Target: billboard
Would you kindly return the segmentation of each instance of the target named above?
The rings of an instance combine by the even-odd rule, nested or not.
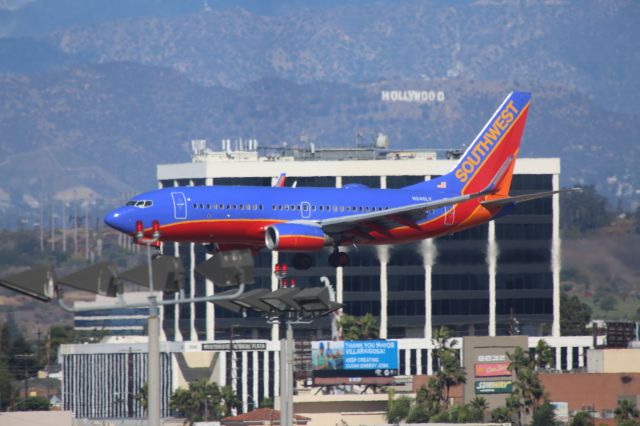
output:
[[[475,377],[497,377],[510,376],[513,374],[508,370],[509,362],[501,362],[497,363],[475,363]]]
[[[312,342],[313,377],[387,377],[398,375],[398,350],[397,341],[379,340],[369,340],[367,341],[318,341]]]
[[[475,381],[475,394],[497,394],[512,393],[512,382],[509,380],[502,380],[498,381]]]

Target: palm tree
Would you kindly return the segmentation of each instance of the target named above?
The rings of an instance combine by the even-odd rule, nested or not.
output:
[[[623,399],[618,402],[618,405],[614,411],[615,417],[618,422],[625,420],[632,419],[640,416],[640,413],[633,402],[629,400]]]
[[[489,404],[487,400],[483,397],[476,397],[471,400],[469,404],[472,410],[478,414],[476,419],[474,420],[479,421],[483,421],[485,413],[489,408]]]
[[[544,339],[540,339],[537,344],[535,348],[535,356],[533,359],[535,369],[539,369],[544,368],[551,363],[553,355],[551,347],[547,343]]]
[[[368,313],[361,317],[359,323],[361,331],[362,338],[365,340],[373,339],[377,339],[379,335],[379,326],[377,320],[372,314]]]
[[[434,332],[433,340],[436,350],[435,350],[439,365],[439,368],[435,375],[437,381],[443,392],[444,405],[447,410],[449,406],[450,388],[455,385],[466,383],[466,371],[460,364],[456,350],[453,349],[456,343],[451,337],[450,331],[445,327],[441,327]]]
[[[377,339],[379,335],[379,326],[375,317],[368,313],[361,317],[360,318],[345,314],[341,315],[337,322],[338,327],[341,331],[342,340],[366,340]]]
[[[144,414],[145,413],[147,412],[148,404],[148,384],[146,381],[135,396],[135,400],[142,406]]]

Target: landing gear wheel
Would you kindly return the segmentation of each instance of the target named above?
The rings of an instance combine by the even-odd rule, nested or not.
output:
[[[343,267],[348,265],[350,260],[348,254],[344,252],[334,251],[329,257],[329,264],[333,267]]]
[[[312,257],[306,254],[295,254],[292,260],[293,265],[296,270],[306,270],[310,269],[313,265],[313,262]]]

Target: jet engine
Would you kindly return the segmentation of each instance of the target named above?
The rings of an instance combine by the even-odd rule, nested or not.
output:
[[[320,227],[311,225],[290,223],[282,223],[268,226],[265,232],[265,244],[268,249],[276,251],[302,252],[319,251],[325,246],[332,244],[332,240]]]

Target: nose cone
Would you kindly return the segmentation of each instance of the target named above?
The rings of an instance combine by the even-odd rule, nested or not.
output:
[[[127,208],[118,208],[105,216],[104,220],[107,225],[119,231],[126,233],[133,233],[135,230],[135,225],[130,213]]]

